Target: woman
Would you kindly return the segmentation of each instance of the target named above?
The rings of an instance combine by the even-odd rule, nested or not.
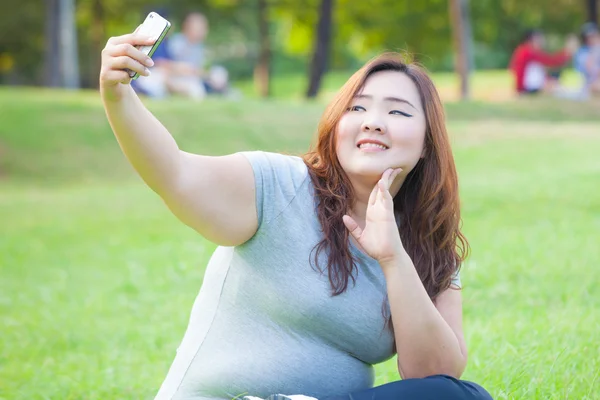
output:
[[[416,66],[403,64],[395,55],[385,55],[364,66],[344,86],[322,116],[316,148],[302,158],[262,152],[245,152],[219,157],[190,154],[180,150],[170,133],[144,106],[132,90],[126,68],[147,75],[152,61],[133,47],[152,43],[152,39],[131,34],[109,39],[102,56],[100,91],[110,124],[125,155],[150,188],[160,195],[172,212],[201,235],[219,245],[207,267],[202,289],[193,307],[189,325],[173,363],[156,399],[228,399],[245,396],[266,397],[281,393],[326,398],[489,399],[487,392],[473,383],[458,380],[466,366],[467,352],[462,330],[462,310],[458,270],[467,253],[468,244],[459,229],[460,215],[456,170],[444,124],[443,108],[431,80]],[[397,355],[401,381],[373,389],[373,365]]]

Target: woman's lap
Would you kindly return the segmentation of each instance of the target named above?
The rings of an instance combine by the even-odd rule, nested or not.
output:
[[[410,400],[414,399],[423,400],[491,400],[492,398],[488,392],[480,386],[472,382],[460,380],[454,378],[446,375],[436,375],[420,379],[407,379],[352,393],[348,395],[329,397],[320,400]]]

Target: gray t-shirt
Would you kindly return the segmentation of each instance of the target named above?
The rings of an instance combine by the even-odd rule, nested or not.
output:
[[[384,276],[378,263],[351,244],[351,250],[358,260],[356,285],[350,281],[347,291],[332,298],[327,272],[323,274],[312,268],[309,259],[311,252],[323,235],[316,213],[314,191],[306,166],[299,157],[263,152],[243,152],[253,167],[256,184],[256,199],[259,225],[256,234],[247,242],[237,247],[218,247],[209,261],[202,286],[192,310],[188,328],[169,372],[155,400],[187,399],[229,399],[244,395],[264,397],[277,393],[306,395],[318,398],[345,394],[374,386],[373,364],[382,362],[394,356],[394,337],[385,325],[382,309],[384,303],[389,314]]]
[[[168,52],[173,60],[187,63],[192,66],[199,68],[203,68],[205,63],[206,63],[204,45],[198,42],[194,43],[190,42],[183,33],[178,33],[171,36],[166,43],[168,47]]]

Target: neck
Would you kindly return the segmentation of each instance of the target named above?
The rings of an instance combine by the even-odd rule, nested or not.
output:
[[[374,187],[378,184],[379,180],[365,179],[350,179],[354,192],[354,203],[351,210],[351,215],[362,229],[365,227],[366,215],[369,199]],[[393,199],[399,191],[405,179],[405,175],[399,174],[390,187],[390,193]]]

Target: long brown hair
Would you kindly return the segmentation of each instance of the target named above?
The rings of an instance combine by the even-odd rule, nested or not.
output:
[[[328,253],[327,269],[333,295],[339,295],[347,289],[350,280],[355,281],[356,262],[349,249],[349,234],[341,218],[350,210],[355,200],[352,186],[338,160],[336,152],[336,131],[338,123],[350,105],[354,97],[363,87],[368,77],[377,72],[391,70],[406,74],[415,84],[420,94],[422,106],[426,116],[425,154],[406,178],[394,201],[395,216],[403,245],[414,264],[427,293],[433,301],[444,290],[450,287],[453,274],[457,273],[469,252],[468,242],[460,230],[461,223],[457,173],[445,124],[445,115],[441,101],[433,83],[423,68],[415,64],[404,62],[401,55],[394,53],[386,53],[370,61],[350,78],[327,107],[319,123],[317,140],[310,152],[304,155],[315,190],[317,212],[324,237],[315,247],[311,256],[311,263],[322,271],[318,261],[322,252]]]

